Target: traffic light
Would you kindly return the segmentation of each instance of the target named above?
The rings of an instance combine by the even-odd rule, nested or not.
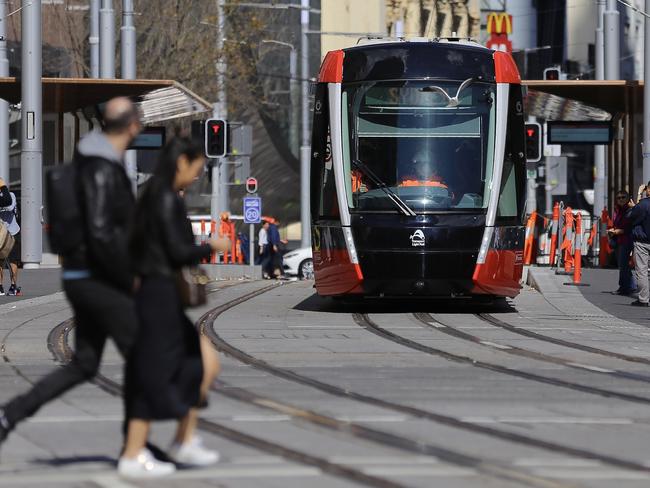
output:
[[[205,124],[205,152],[207,157],[214,158],[224,157],[227,152],[227,121],[220,119],[208,119]]]
[[[558,67],[549,67],[551,68],[546,68],[543,73],[543,79],[546,80],[551,80],[556,81],[561,79],[561,69]]]
[[[540,123],[526,123],[525,126],[526,150],[526,158],[527,162],[537,162],[541,160],[542,154],[542,129]]]

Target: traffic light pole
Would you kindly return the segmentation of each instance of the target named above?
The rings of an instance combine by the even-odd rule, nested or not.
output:
[[[301,247],[309,247],[311,244],[310,213],[310,151],[309,96],[309,44],[308,37],[310,13],[310,0],[301,0],[301,66],[302,88],[302,134],[300,151],[301,187],[300,201],[301,223]]]
[[[5,100],[0,100],[0,178],[3,178],[8,184],[10,182],[9,165],[9,103]],[[7,56],[6,26],[7,20],[5,17],[8,0],[0,0],[0,77],[9,77],[9,62]]]
[[[39,268],[42,258],[42,106],[42,24],[41,19],[42,9],[41,0],[22,0],[21,34],[22,38],[22,60],[21,91],[22,95],[21,112],[21,209],[22,259],[25,269]]]
[[[122,14],[123,20],[121,30],[121,75],[123,79],[136,79],[136,34],[133,19],[133,0],[122,0]],[[128,150],[125,155],[125,168],[128,176],[131,182],[133,194],[137,194],[137,151],[133,150]]]
[[[217,40],[218,60],[216,64],[217,78],[217,92],[218,100],[213,107],[213,117],[225,120],[227,120],[228,114],[225,84],[225,80],[226,64],[224,60],[223,46],[224,46],[223,40],[225,36],[225,0],[217,0],[218,19]],[[228,209],[227,176],[227,167],[225,163],[225,158],[218,158],[214,160],[210,169],[212,178],[211,199],[210,204],[212,220],[218,222],[220,217],[221,212]]]

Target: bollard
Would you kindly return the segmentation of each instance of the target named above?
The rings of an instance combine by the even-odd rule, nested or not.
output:
[[[565,285],[576,286],[588,286],[590,285],[581,283],[581,270],[582,248],[582,243],[583,239],[582,232],[582,217],[581,213],[578,213],[575,218],[575,245],[573,275],[573,282],[564,283]]]
[[[552,220],[551,237],[549,259],[549,264],[551,267],[555,266],[557,245],[560,210],[560,206],[558,202],[556,202],[553,209]]]
[[[534,238],[534,232],[537,215],[536,211],[533,211],[530,216],[527,222],[525,233],[524,258],[524,265],[530,265],[533,260]]]

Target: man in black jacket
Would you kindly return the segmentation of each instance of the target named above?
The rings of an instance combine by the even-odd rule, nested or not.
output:
[[[626,216],[631,222],[632,226],[632,236],[634,244],[634,253],[635,272],[639,294],[638,299],[630,304],[636,306],[648,307],[650,299],[650,291],[648,275],[650,260],[650,199],[647,192],[650,191],[650,181],[640,194],[638,203],[629,209]]]
[[[0,207],[8,206],[11,204],[12,200],[9,189],[7,185],[2,177],[0,177]]]
[[[116,98],[106,103],[103,130],[90,132],[79,142],[74,158],[77,168],[80,204],[83,208],[85,242],[68,255],[62,256],[63,272],[63,288],[74,311],[75,321],[75,351],[71,362],[40,380],[27,392],[12,399],[0,411],[0,443],[17,423],[34,414],[40,407],[75,386],[94,377],[98,370],[106,339],[111,337],[124,357],[134,342],[137,329],[137,320],[132,299],[133,280],[128,251],[128,240],[134,207],[134,196],[122,160],[126,150],[142,128],[138,110],[128,98]]]

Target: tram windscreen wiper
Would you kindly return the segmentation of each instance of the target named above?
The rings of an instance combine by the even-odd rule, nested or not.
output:
[[[465,80],[461,83],[457,91],[455,96],[451,97],[444,88],[436,85],[427,86],[419,89],[423,92],[437,92],[443,94],[446,98],[448,100],[447,107],[457,107],[460,103],[459,97],[462,91],[468,86],[472,83],[478,80],[473,77]]]
[[[373,184],[379,189],[383,191],[388,197],[402,213],[408,216],[416,216],[417,214],[394,192],[366,165],[360,161],[353,159],[352,163],[355,168],[361,171],[364,175],[368,177]]]

